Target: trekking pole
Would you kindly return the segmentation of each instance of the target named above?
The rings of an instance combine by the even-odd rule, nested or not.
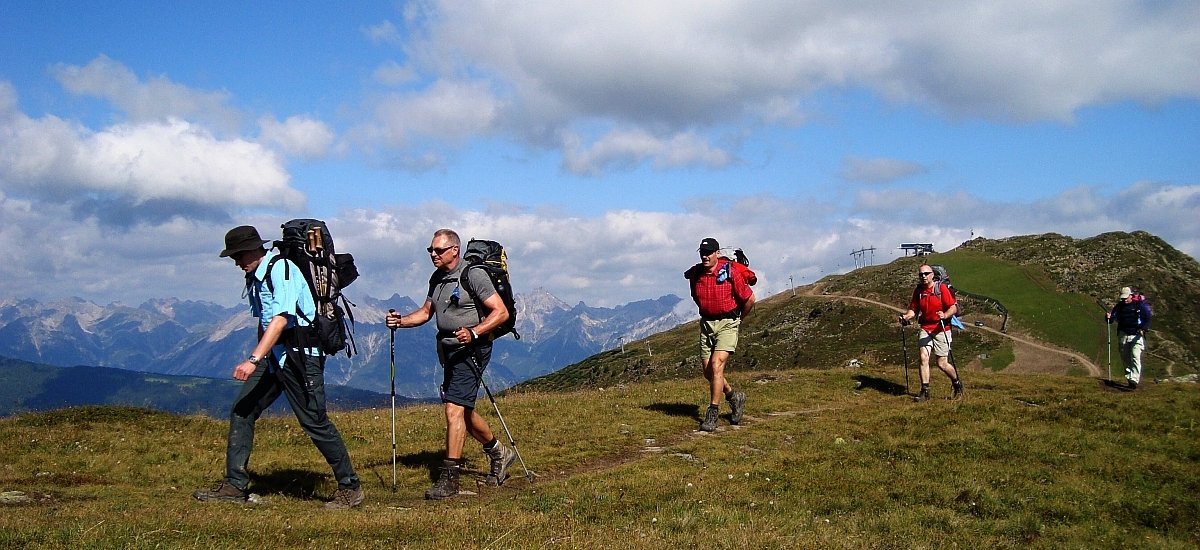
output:
[[[903,316],[901,316],[901,325],[899,328],[902,340],[902,345],[904,361],[905,375],[905,385],[906,389],[905,396],[909,395],[910,390],[909,383],[909,364],[907,351],[906,336],[904,331]]]
[[[1108,376],[1108,381],[1111,382],[1112,378],[1111,379],[1112,353],[1111,337],[1112,335],[1112,325],[1106,316],[1106,328],[1107,341],[1106,348],[1107,352]]]
[[[391,432],[392,454],[392,465],[393,483],[392,488],[393,492],[397,492],[397,450],[395,420],[395,401],[396,397],[395,384],[395,362],[394,345],[396,328],[391,328],[389,341],[390,347],[390,370],[391,392]],[[389,309],[389,314],[395,314],[395,309]]]
[[[473,341],[471,345],[472,351],[472,359],[466,362],[485,390],[485,392],[491,402],[504,430],[517,457],[520,462],[526,478],[529,482],[533,482],[535,474],[528,469],[519,451],[518,446],[511,433],[493,395],[483,377],[483,373],[478,367],[480,362],[478,349]]]

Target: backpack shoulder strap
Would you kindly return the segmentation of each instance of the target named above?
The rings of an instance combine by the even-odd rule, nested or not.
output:
[[[284,259],[282,255],[277,254],[268,262],[264,278],[264,282],[272,293],[274,292],[273,283],[270,276],[273,267],[279,260]],[[290,279],[290,262],[285,262],[285,280]]]

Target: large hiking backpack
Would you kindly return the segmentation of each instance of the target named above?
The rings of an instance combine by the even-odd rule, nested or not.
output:
[[[500,295],[509,315],[507,321],[492,331],[492,340],[497,339],[511,332],[517,341],[522,337],[516,330],[517,311],[513,292],[510,281],[506,253],[502,245],[495,241],[476,239],[471,239],[467,244],[463,257],[467,264],[460,277],[462,286],[467,290],[476,306],[481,319],[486,316],[483,304],[475,290],[470,285],[468,274],[471,269],[483,269],[489,277],[496,291]]]
[[[268,263],[267,274],[279,259],[286,259],[298,266],[313,296],[317,314],[315,319],[309,319],[300,312],[296,312],[309,323],[318,346],[325,355],[333,355],[344,349],[348,358],[357,352],[353,337],[353,316],[351,308],[354,304],[342,294],[342,289],[350,285],[359,275],[352,255],[347,253],[336,253],[333,240],[325,222],[313,219],[294,219],[282,224],[282,239],[274,242],[274,246],[280,253]],[[285,263],[285,278],[290,278],[290,263]],[[266,281],[273,293],[273,287],[269,274]]]
[[[940,299],[944,307],[945,301],[942,297],[941,289],[944,284],[949,291],[955,302],[958,307],[955,315],[950,318],[951,325],[964,330],[965,326],[959,317],[963,312],[963,306],[957,295],[957,291],[951,282],[947,269],[941,264],[929,266],[934,273],[934,277],[935,283],[941,284],[935,284],[932,294]]]
[[[731,261],[723,266],[722,271],[718,273],[718,282],[724,282],[730,275],[729,270],[736,270],[749,286],[754,286],[757,282],[757,276],[749,267],[749,263],[747,257],[741,248],[737,248],[732,251],[732,256],[728,254],[723,255]]]
[[[1145,304],[1147,311],[1149,311],[1152,316],[1153,314],[1153,310],[1146,296],[1139,290],[1134,289],[1131,295],[1131,302],[1136,303],[1141,302]]]

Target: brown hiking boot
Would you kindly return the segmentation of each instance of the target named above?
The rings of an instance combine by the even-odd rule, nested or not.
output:
[[[360,486],[352,489],[346,488],[339,488],[335,493],[333,499],[324,505],[324,510],[340,510],[349,509],[361,505],[365,499],[365,493]]]
[[[201,489],[194,492],[193,495],[197,500],[209,502],[226,502],[243,503],[247,501],[248,495],[245,491],[234,486],[224,480],[215,483],[212,488],[207,490]]]
[[[930,398],[929,392],[927,387],[922,387],[919,393],[913,398],[915,402],[923,402],[929,400]]]
[[[485,479],[485,484],[489,486],[501,486],[509,476],[507,470],[517,458],[515,451],[505,446],[501,443],[497,442],[494,448],[490,451],[485,450],[485,454],[490,458],[490,471],[488,475]]]
[[[461,471],[461,466],[457,460],[448,460],[444,460],[439,470],[439,477],[432,487],[425,492],[425,498],[431,500],[443,500],[454,496],[458,494],[460,485],[459,478]]]
[[[965,398],[965,388],[961,380],[961,379],[952,383],[953,391],[951,399],[954,400],[961,400]]]

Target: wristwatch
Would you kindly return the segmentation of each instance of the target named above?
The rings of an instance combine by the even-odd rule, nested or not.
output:
[[[258,366],[258,365],[261,360],[261,358],[257,357],[254,355],[250,355],[247,360],[247,361],[256,366]]]

